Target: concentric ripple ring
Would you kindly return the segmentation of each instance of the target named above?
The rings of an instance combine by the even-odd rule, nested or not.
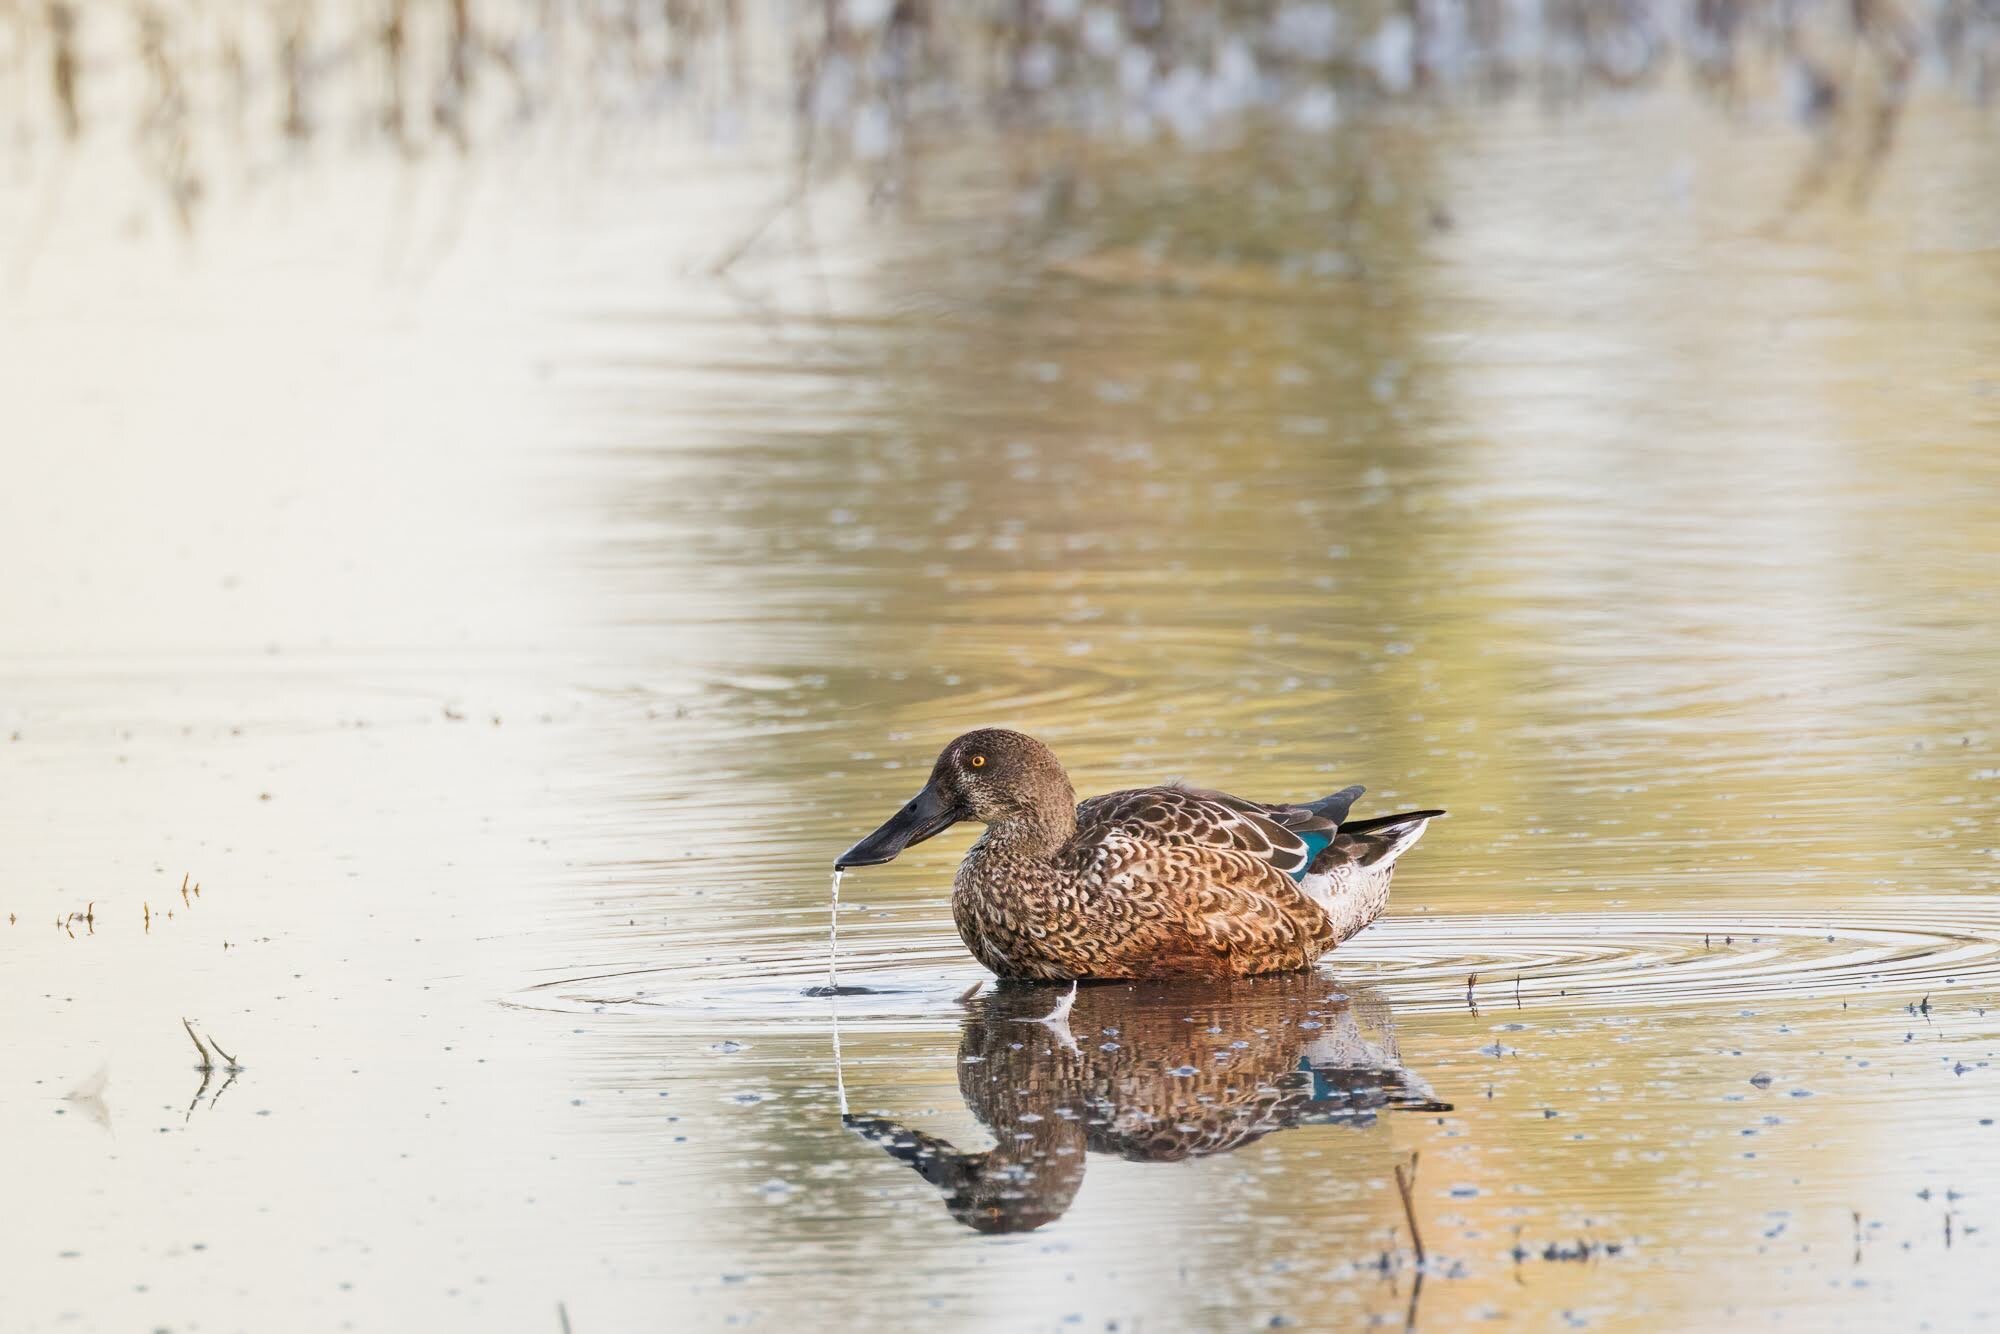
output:
[[[1387,917],[1320,965],[1336,983],[1345,976],[1373,987],[1399,1008],[1418,1011],[1487,1003],[1573,1009],[1714,1006],[1785,997],[1941,995],[1970,989],[2000,992],[2000,900],[1960,896],[1911,896],[1894,901],[1765,910],[1487,914],[1416,914]],[[576,1012],[613,1012],[774,1023],[819,1022],[822,1007],[805,994],[824,978],[823,940],[801,929],[774,930],[747,956],[700,966],[626,968],[541,982],[511,998],[520,1007]],[[978,970],[943,925],[906,917],[844,944],[840,974],[866,994],[842,997],[842,1018],[889,1025],[935,1022]]]

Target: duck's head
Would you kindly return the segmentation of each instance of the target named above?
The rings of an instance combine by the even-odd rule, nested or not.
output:
[[[1052,751],[1034,738],[1008,729],[988,728],[968,732],[952,741],[942,750],[923,789],[877,830],[837,858],[836,869],[886,863],[910,846],[934,836],[955,823],[969,820],[991,825],[1073,825],[1075,798],[1068,777]]]

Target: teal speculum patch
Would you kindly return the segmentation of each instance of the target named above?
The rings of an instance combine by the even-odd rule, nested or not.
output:
[[[1311,831],[1297,835],[1306,848],[1305,863],[1296,871],[1290,874],[1293,881],[1302,883],[1313,860],[1333,842],[1334,833],[1330,831]]]

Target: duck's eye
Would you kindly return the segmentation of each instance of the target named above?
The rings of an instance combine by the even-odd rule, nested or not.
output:
[[[976,769],[984,766],[987,761],[986,757],[982,754],[975,754],[968,757],[967,763],[971,767]]]

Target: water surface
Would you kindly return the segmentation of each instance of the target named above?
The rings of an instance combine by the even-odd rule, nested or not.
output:
[[[835,184],[718,278],[727,227],[786,189],[783,157],[531,133],[464,166],[312,159],[179,235],[86,157],[0,319],[9,486],[0,506],[1,931],[9,1328],[560,1328],[679,1324],[1162,1328],[1337,1324],[1956,1327],[1994,1318],[1992,1169],[2000,1162],[2000,753],[1991,692],[2000,641],[2000,163],[1989,120],[1958,104],[1916,106],[1872,200],[1782,210],[1805,140],[1663,92],[1571,117],[1528,106],[1351,121],[1314,146],[1280,134],[1205,153],[1022,136],[939,155],[890,207]],[[993,722],[1047,738],[1085,792],[1178,776],[1274,800],[1369,784],[1364,811],[1449,806],[1403,866],[1388,917],[1307,977],[1198,989],[1086,988],[1060,1032],[1046,992],[984,991],[944,908],[961,832],[846,878],[841,998],[820,997],[829,859],[908,796],[952,733]],[[242,1060],[203,1088],[183,1015]],[[1393,1169],[1416,1155],[1423,1290]]]

